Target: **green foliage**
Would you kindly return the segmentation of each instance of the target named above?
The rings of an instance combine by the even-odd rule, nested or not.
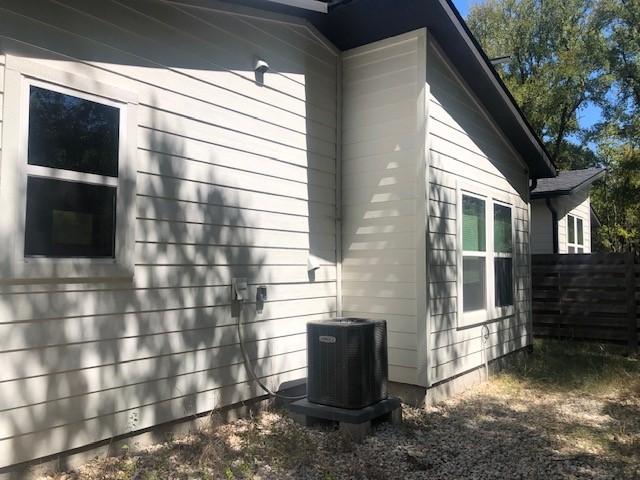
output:
[[[594,0],[489,0],[471,9],[467,22],[491,59],[509,54],[509,61],[496,67],[518,103],[522,107],[534,129],[546,143],[553,157],[561,161],[567,154],[568,136],[581,134],[577,114],[590,102],[599,102],[607,92],[609,82],[606,70],[606,56],[605,39],[594,12]]]
[[[640,0],[487,0],[470,11],[468,23],[490,58],[510,55],[510,60],[496,68],[538,134],[545,142],[558,167],[562,169],[574,169],[602,165],[608,169],[607,179],[595,185],[592,196],[593,204],[603,223],[597,238],[600,248],[613,251],[640,251]],[[580,113],[590,103],[602,108],[603,122],[590,129],[582,129],[577,119]],[[573,144],[570,139],[582,139],[583,145]]]
[[[625,356],[626,351],[624,346],[567,340],[537,339],[534,343],[534,354],[517,357],[514,363],[504,374],[502,380],[520,382],[548,391],[565,391],[570,390],[590,394],[625,392],[633,393],[640,392],[640,362],[632,357]]]
[[[598,242],[603,249],[610,251],[640,251],[640,149],[634,147],[632,140],[625,141],[621,138],[601,139],[599,150],[608,171],[607,178],[593,189],[592,194],[593,205],[600,214],[603,224],[598,233]]]
[[[597,4],[596,15],[600,29],[607,33],[608,63],[613,80],[609,96],[601,103],[604,113],[604,121],[590,132],[598,145],[598,152],[609,172],[607,181],[596,188],[593,197],[594,204],[603,218],[604,227],[599,231],[599,241],[603,248],[614,251],[640,251],[640,66],[640,0],[602,0]]]

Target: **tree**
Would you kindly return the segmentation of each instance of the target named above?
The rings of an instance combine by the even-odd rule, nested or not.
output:
[[[598,26],[606,35],[609,74],[613,81],[609,95],[602,100],[603,121],[592,129],[592,138],[598,145],[598,153],[608,170],[607,181],[595,189],[593,197],[594,206],[603,214],[603,227],[599,233],[599,240],[606,249],[617,251],[640,251],[640,0],[601,0],[596,7],[596,19]]]
[[[608,171],[605,181],[597,183],[592,190],[592,202],[603,222],[597,241],[603,249],[614,251],[640,251],[640,0],[487,0],[470,11],[468,24],[490,57],[510,55],[510,61],[496,67],[538,134],[545,142],[559,168],[564,169],[603,165]],[[577,115],[589,102],[601,107],[603,114],[602,121],[589,129],[580,128]],[[582,145],[573,144],[576,138],[582,140]],[[587,146],[596,144],[595,152]]]
[[[566,140],[572,136],[580,137],[583,133],[578,122],[578,114],[589,102],[600,103],[608,90],[610,81],[607,70],[607,52],[605,38],[595,13],[595,0],[489,0],[471,9],[467,21],[470,28],[490,58],[510,55],[509,62],[496,66],[502,78],[521,107],[538,135],[544,140],[552,156],[561,168],[575,167],[577,149]]]

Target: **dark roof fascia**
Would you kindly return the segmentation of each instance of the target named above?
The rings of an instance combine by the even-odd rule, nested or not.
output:
[[[520,154],[529,168],[531,178],[548,178],[556,175],[556,170],[549,154],[530,124],[460,15],[450,0],[353,0],[341,2],[329,2],[329,13],[326,14],[261,0],[233,0],[233,3],[278,13],[303,17],[339,49],[343,51],[422,28],[427,28],[498,126]],[[188,0],[197,4],[207,0]]]
[[[514,116],[520,121],[538,150],[547,170],[546,174],[534,175],[530,177],[541,178],[549,178],[557,175],[557,170],[552,158],[546,147],[535,131],[524,113],[506,85],[502,80],[497,71],[479,43],[454,5],[452,0],[440,0],[440,4],[448,6],[449,15],[454,17],[456,21],[454,23],[465,32],[466,39],[472,43],[476,54],[481,58],[481,65],[487,72],[498,91],[506,97],[507,106],[514,110]],[[526,164],[530,164],[530,161],[525,157]]]
[[[556,190],[537,193],[533,192],[530,193],[530,199],[548,198],[552,198],[560,196],[566,196],[574,194],[584,189],[589,187],[596,181],[602,177],[606,174],[606,169],[603,169],[597,172],[592,176],[584,180],[579,184],[569,189]]]

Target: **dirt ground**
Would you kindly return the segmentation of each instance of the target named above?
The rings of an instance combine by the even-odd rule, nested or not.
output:
[[[173,439],[138,452],[123,451],[121,456],[96,459],[75,471],[50,475],[42,478],[61,480],[92,479],[118,480],[201,479],[571,479],[640,479],[640,363],[637,358],[624,357],[614,347],[547,341],[536,343],[534,352],[489,382],[432,408],[422,410],[403,406],[404,422],[402,426],[378,425],[373,435],[359,445],[330,427],[308,429],[295,424],[281,411],[267,411],[253,418],[222,425],[213,414],[209,425],[187,436]]]

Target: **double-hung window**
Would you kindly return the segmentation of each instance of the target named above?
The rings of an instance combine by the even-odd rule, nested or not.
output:
[[[462,211],[463,215],[462,228],[463,270],[462,278],[463,284],[463,309],[465,313],[485,310],[487,305],[487,281],[486,216],[486,199],[468,194],[462,194]]]
[[[458,195],[459,208],[458,249],[458,326],[467,326],[513,314],[514,306],[514,249],[513,206],[490,195],[483,195],[461,189]]]
[[[118,169],[120,138],[120,109],[117,105],[38,82],[30,82],[29,86],[24,251],[26,258],[115,258],[116,206],[118,190]]]
[[[2,132],[10,139],[3,159],[0,196],[8,207],[2,215],[3,230],[13,232],[7,239],[11,245],[12,258],[4,258],[4,264],[9,266],[6,277],[72,277],[129,276],[133,273],[133,223],[135,216],[135,172],[131,163],[135,152],[135,111],[130,94],[85,78],[43,67],[15,57],[7,56],[7,70],[5,116],[8,120]]]
[[[567,215],[567,237],[568,253],[584,253],[584,232],[583,221],[582,219],[572,215]]]

